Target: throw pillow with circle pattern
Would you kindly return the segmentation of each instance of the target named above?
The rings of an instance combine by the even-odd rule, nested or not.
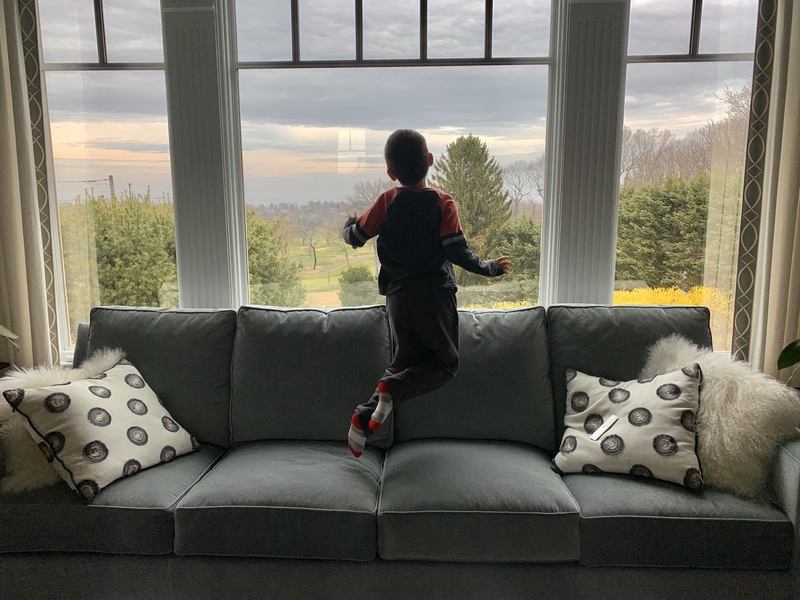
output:
[[[3,396],[13,409],[23,416],[26,427],[43,454],[67,483],[87,500],[92,500],[99,491],[119,478],[130,476],[143,469],[165,462],[196,449],[197,441],[175,421],[135,367],[123,358],[115,366],[84,379],[42,387],[7,389],[3,391]]]
[[[702,489],[703,479],[696,451],[695,417],[698,410],[702,371],[697,363],[679,370],[650,378],[624,382],[588,375],[571,369],[567,370],[567,402],[564,433],[559,451],[552,461],[561,473],[619,473],[674,482],[696,490]]]

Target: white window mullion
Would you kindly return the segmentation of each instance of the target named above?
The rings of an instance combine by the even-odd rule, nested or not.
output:
[[[612,303],[613,298],[619,182],[619,167],[622,127],[629,0],[572,0],[559,7],[554,3],[553,71],[551,75],[550,106],[548,141],[548,195],[545,210],[542,252],[542,283],[541,304],[546,305],[565,302]]]
[[[551,60],[549,71],[547,128],[546,139],[546,169],[540,261],[540,304],[545,307],[556,302],[556,285],[559,275],[559,263],[556,259],[560,254],[560,230],[562,201],[563,141],[565,117],[565,82],[566,70],[565,60],[568,35],[568,4],[562,0],[551,0],[550,52]]]
[[[230,286],[233,308],[249,302],[245,199],[244,193],[241,135],[238,86],[236,23],[233,0],[217,0],[218,51],[218,58],[223,154],[224,165],[223,170],[228,230],[228,258],[230,266]]]
[[[202,308],[237,307],[244,299],[239,291],[237,265],[241,255],[231,251],[241,244],[231,233],[243,230],[229,196],[237,186],[226,172],[226,160],[230,155],[230,127],[224,118],[223,102],[231,102],[230,89],[220,72],[223,62],[220,58],[220,34],[215,0],[162,0],[162,14],[170,144],[174,202],[176,245],[180,301],[182,307]]]

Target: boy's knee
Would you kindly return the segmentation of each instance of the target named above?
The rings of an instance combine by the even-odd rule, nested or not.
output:
[[[452,367],[444,367],[443,372],[445,379],[445,381],[449,381],[453,379],[456,375],[458,370],[458,365]]]
[[[459,366],[459,359],[457,353],[453,353],[449,358],[449,360],[444,363],[443,367],[443,371],[448,381],[452,379],[456,376]]]

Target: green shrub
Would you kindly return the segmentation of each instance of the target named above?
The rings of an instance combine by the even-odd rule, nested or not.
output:
[[[339,280],[341,288],[338,294],[342,306],[359,306],[383,303],[383,299],[378,292],[376,279],[369,267],[365,265],[357,265],[343,270]]]

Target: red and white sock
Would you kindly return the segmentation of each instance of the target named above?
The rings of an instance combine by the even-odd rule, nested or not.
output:
[[[365,431],[360,422],[358,413],[354,413],[352,416],[350,429],[348,435],[348,446],[351,452],[356,458],[360,457],[363,452],[367,437]]]
[[[373,397],[366,403],[359,405],[351,418],[351,423],[348,435],[348,446],[352,454],[356,457],[360,457],[366,444],[367,438],[380,429],[392,410],[392,398],[388,386],[381,380]]]
[[[368,424],[368,428],[373,432],[380,430],[391,412],[393,408],[393,400],[387,384],[383,381],[380,381],[377,388],[378,396],[378,404]]]

